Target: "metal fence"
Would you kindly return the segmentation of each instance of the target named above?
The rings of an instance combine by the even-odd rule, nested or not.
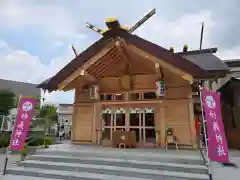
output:
[[[10,116],[6,116],[0,115],[0,132],[5,131],[11,131],[13,127],[14,121],[15,120],[11,117]]]
[[[30,129],[32,131],[44,131],[49,130],[49,133],[54,133],[56,130],[56,124],[52,124],[51,127],[46,127],[46,123],[43,123],[46,121],[42,118],[33,118],[31,122]],[[6,116],[0,115],[0,133],[4,131],[12,131],[14,126],[14,124],[16,117],[14,116]]]

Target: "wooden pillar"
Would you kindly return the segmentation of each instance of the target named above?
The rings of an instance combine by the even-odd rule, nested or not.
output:
[[[79,88],[75,88],[75,94],[74,99],[74,103],[77,103],[78,102],[80,97],[80,93],[81,89]]]
[[[161,130],[160,129],[161,113],[160,108],[160,104],[158,105],[156,105],[154,111],[155,128],[156,140],[156,146],[157,148],[160,144],[160,134]]]
[[[71,134],[72,137],[71,138],[73,142],[75,139],[76,129],[77,131],[76,127],[76,123],[77,117],[76,119],[77,115],[76,117],[77,111],[77,107],[74,103],[73,108],[72,123],[72,136]]]
[[[129,109],[126,109],[125,118],[126,131],[130,131],[130,113]]]
[[[97,136],[97,129],[96,125],[97,117],[97,105],[95,102],[93,105],[93,112],[92,127],[92,143],[96,142],[98,134]]]
[[[129,101],[129,94],[131,93],[127,92],[125,92],[123,93],[124,99],[124,101]]]
[[[190,127],[191,139],[193,148],[195,149],[197,148],[196,133],[195,125],[194,112],[194,107],[193,100],[190,100],[188,104],[189,108],[189,123]]]
[[[165,144],[166,126],[165,120],[164,109],[164,104],[161,104],[160,107],[160,145],[163,149],[165,145]]]
[[[95,143],[99,144],[100,143],[101,133],[101,124],[102,116],[101,118],[102,105],[98,103],[94,103],[93,106],[93,115],[92,130],[92,142]]]
[[[128,107],[126,110],[125,108],[126,113],[125,114],[125,119],[126,131],[130,131],[130,127],[129,129],[130,123],[130,112]],[[124,100],[125,102],[129,101],[129,92],[127,91],[125,92],[124,93]]]

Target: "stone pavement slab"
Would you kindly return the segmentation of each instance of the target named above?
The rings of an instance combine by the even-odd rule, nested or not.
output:
[[[240,155],[239,157],[231,158],[231,162],[235,164],[237,167],[238,168],[232,167],[225,167],[220,164],[221,163],[212,162],[212,168],[213,180],[228,180],[226,179],[233,180],[239,180],[240,178]]]
[[[14,175],[5,175],[7,176],[2,176],[1,175],[0,180],[57,180],[55,179],[46,178],[34,177],[20,176]]]
[[[8,161],[8,167],[12,167],[16,165],[13,163],[20,160],[20,155],[14,154],[12,155],[10,155]],[[6,155],[4,154],[0,154],[0,174],[2,174],[4,168],[5,160]]]

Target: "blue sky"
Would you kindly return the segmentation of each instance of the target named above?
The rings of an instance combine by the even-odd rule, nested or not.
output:
[[[70,47],[73,42],[79,53],[101,37],[85,27],[85,20],[101,28],[104,28],[104,19],[108,17],[117,17],[123,25],[130,26],[151,9],[156,8],[158,13],[138,29],[135,33],[142,37],[167,48],[172,45],[180,51],[184,44],[188,44],[191,50],[199,47],[199,38],[201,22],[205,22],[204,42],[203,46],[206,48],[211,47],[219,47],[218,56],[224,59],[240,57],[240,21],[238,18],[240,14],[237,9],[240,5],[240,1],[234,0],[225,1],[223,0],[197,0],[193,1],[187,0],[182,1],[174,0],[162,1],[164,0],[151,0],[145,1],[133,0],[129,1],[125,0],[118,1],[106,0],[102,1],[90,0],[86,1],[80,0],[10,0],[0,0],[0,59],[2,63],[0,70],[0,78],[28,82],[39,83],[43,80],[53,75],[65,65],[74,58]],[[73,92],[64,93],[58,92],[47,94],[47,101],[57,103],[72,103],[73,99]]]

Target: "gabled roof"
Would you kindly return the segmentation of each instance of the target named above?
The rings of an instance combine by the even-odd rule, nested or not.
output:
[[[196,54],[187,54],[183,55],[184,58],[192,62],[197,65],[203,69],[207,71],[229,71],[229,69],[227,65],[219,58],[213,54],[211,53],[200,53]]]
[[[131,44],[144,51],[160,59],[165,61],[170,64],[190,74],[196,78],[206,78],[208,75],[204,68],[194,61],[184,57],[183,54],[173,53],[166,49],[160,46],[139,37],[135,35],[129,33],[125,30],[122,29],[110,30],[106,32],[102,38],[93,44],[88,48],[80,54],[69,63],[54,76],[49,80],[43,82],[36,87],[50,90],[56,90],[59,84],[79,67],[83,65],[87,61],[99,52],[108,43],[110,39],[115,38],[121,37],[129,44]],[[227,71],[225,68],[217,70],[223,71],[221,70]]]
[[[206,48],[208,49],[194,50],[183,52],[177,52],[177,54],[182,55],[193,55],[205,53],[216,53],[217,52],[217,48]]]
[[[209,49],[195,50],[184,52],[178,52],[177,54],[181,55],[182,56],[186,59],[196,64],[200,67],[206,71],[229,71],[229,69],[227,65],[221,59],[213,54],[217,52],[217,48],[207,48]]]

